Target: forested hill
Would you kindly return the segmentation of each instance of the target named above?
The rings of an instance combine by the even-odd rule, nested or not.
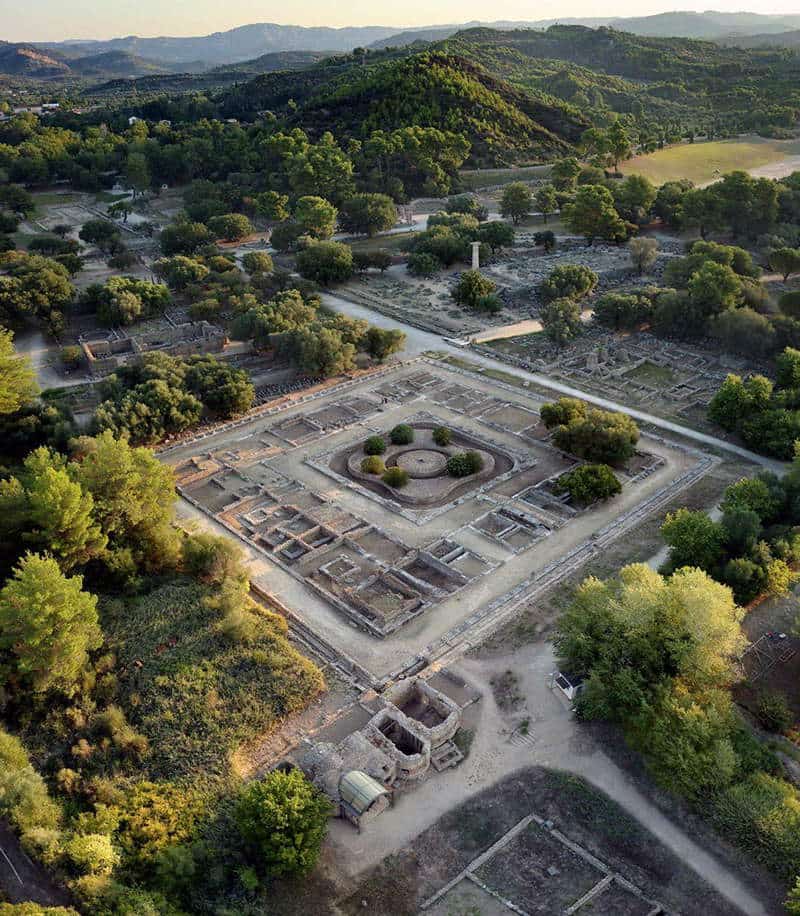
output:
[[[551,27],[545,31],[527,30],[500,31],[488,29],[474,29],[461,32],[441,44],[459,54],[481,47],[514,49],[528,58],[561,60],[636,80],[654,80],[726,77],[760,71],[771,62],[770,57],[749,55],[736,48],[724,47],[712,42],[681,38],[657,38],[640,36],[606,27],[594,29],[576,25]],[[777,53],[772,56],[776,62],[782,57]]]
[[[570,104],[541,94],[530,93],[490,74],[487,70],[463,56],[430,50],[403,59],[365,66],[358,62],[322,65],[294,73],[267,74],[228,92],[223,101],[224,114],[243,117],[265,109],[289,118],[289,122],[312,132],[331,131],[338,137],[367,138],[373,130],[392,130],[409,126],[433,127],[465,135],[472,147],[472,158],[476,163],[528,156],[542,158],[566,154],[589,125],[588,119]]]

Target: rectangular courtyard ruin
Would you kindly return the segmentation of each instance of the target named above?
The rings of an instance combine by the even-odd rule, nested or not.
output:
[[[715,459],[657,436],[642,435],[637,454],[615,472],[623,486],[620,496],[590,508],[575,506],[553,484],[580,460],[554,448],[538,414],[545,399],[528,391],[427,359],[419,359],[333,387],[286,408],[228,425],[225,429],[163,452],[163,458],[175,468],[179,489],[194,517],[241,540],[248,547],[253,582],[277,596],[307,628],[373,675],[376,683],[419,669],[558,581],[705,473]],[[362,469],[367,438],[379,435],[388,445],[380,460],[407,473],[407,485],[395,488]],[[459,479],[448,475],[448,459],[467,450],[480,456],[480,469]],[[412,442],[392,445],[389,432],[399,424],[412,428]],[[432,432],[441,426],[449,431],[448,445],[437,445]]]

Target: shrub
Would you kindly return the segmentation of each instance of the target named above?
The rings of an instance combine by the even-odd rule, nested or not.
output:
[[[494,294],[496,290],[496,284],[489,278],[485,276],[478,270],[471,270],[463,272],[456,286],[452,289],[451,294],[456,303],[472,308],[476,308],[479,302],[485,298]]]
[[[800,290],[794,290],[783,294],[779,300],[779,309],[785,314],[795,318],[800,317]]]
[[[361,461],[361,470],[363,473],[375,475],[382,475],[386,470],[385,464],[379,455],[370,455]]]
[[[375,456],[383,454],[386,450],[386,444],[384,438],[378,435],[374,435],[367,438],[364,444],[363,449],[366,455],[371,456]]]
[[[483,460],[480,454],[475,451],[467,451],[451,456],[447,462],[447,470],[450,475],[457,478],[466,477],[478,473],[483,467]]]
[[[72,370],[76,369],[81,365],[83,354],[81,347],[74,345],[69,345],[62,348],[60,356],[63,366]]]
[[[592,464],[579,467],[561,476],[556,483],[555,488],[557,493],[568,493],[573,500],[580,505],[589,505],[597,501],[605,500],[621,492],[621,484],[609,466],[604,464]]]
[[[393,488],[399,489],[407,485],[409,478],[408,474],[404,469],[394,466],[386,469],[382,477],[384,483]]]
[[[793,715],[783,694],[773,691],[763,691],[758,698],[756,713],[759,721],[765,729],[778,733],[784,733],[793,723]]]
[[[446,447],[452,442],[452,434],[451,430],[445,427],[438,427],[434,429],[432,436],[435,443],[441,447]]]
[[[252,782],[244,788],[236,806],[235,819],[244,839],[257,850],[258,857],[270,875],[306,874],[317,861],[327,826],[330,804],[314,787],[298,769],[287,772],[273,771],[262,780]]]
[[[544,302],[549,302],[557,299],[568,298],[578,301],[584,298],[595,289],[599,280],[598,275],[589,268],[582,265],[561,265],[553,270],[547,279],[539,285],[539,295]]]
[[[408,272],[413,276],[428,278],[432,277],[438,272],[442,265],[436,257],[424,252],[418,252],[413,254],[408,258],[407,267]]]
[[[406,424],[399,424],[392,429],[390,433],[390,438],[393,444],[398,445],[404,445],[412,443],[414,440],[414,431],[412,427]]]

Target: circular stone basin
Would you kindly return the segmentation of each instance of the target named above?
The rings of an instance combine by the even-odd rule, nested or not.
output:
[[[431,449],[412,449],[398,455],[396,459],[396,465],[406,471],[411,478],[430,478],[439,476],[445,472],[447,463],[447,455]]]

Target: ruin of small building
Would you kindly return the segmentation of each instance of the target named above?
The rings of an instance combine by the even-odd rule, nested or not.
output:
[[[223,328],[205,321],[200,321],[174,325],[169,325],[137,335],[130,335],[120,332],[112,332],[103,338],[81,341],[81,347],[92,376],[104,376],[128,364],[137,362],[145,354],[153,352],[164,352],[174,356],[188,356],[198,354],[221,352],[227,341],[226,333]]]
[[[365,725],[336,744],[330,742],[309,740],[307,748],[299,760],[299,766],[313,783],[332,800],[335,814],[348,820],[360,829],[368,821],[389,807],[393,793],[400,785],[420,780],[428,774],[431,766],[438,772],[458,763],[464,757],[452,740],[461,725],[462,711],[458,704],[420,678],[410,678],[390,686],[378,700],[380,707]]]

